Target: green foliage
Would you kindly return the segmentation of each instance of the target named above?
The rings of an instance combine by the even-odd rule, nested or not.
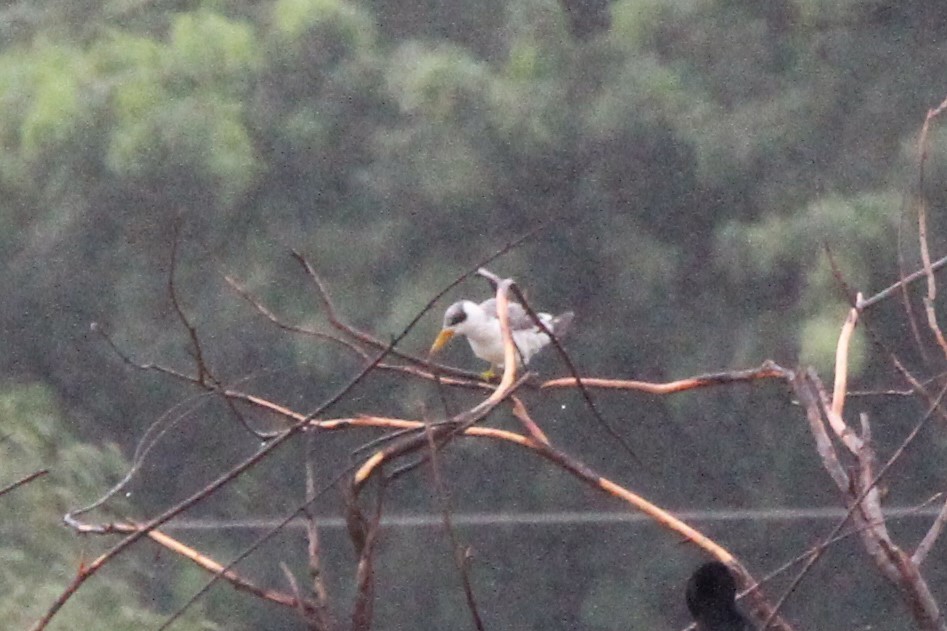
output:
[[[76,49],[39,40],[31,49],[17,49],[0,58],[0,111],[3,121],[0,125],[0,136],[4,149],[0,169],[0,179],[6,186],[19,187],[27,165],[63,146],[68,146],[80,138],[91,123],[93,113],[87,98],[87,91],[90,72],[89,66]]]
[[[82,125],[83,105],[80,100],[80,88],[81,66],[74,51],[53,46],[43,46],[42,55],[36,62],[32,79],[33,97],[32,106],[23,119],[21,131],[22,146],[27,155],[34,154],[44,147],[66,142],[77,127]]]
[[[799,337],[799,353],[801,361],[812,365],[823,374],[830,375],[835,366],[836,350],[841,327],[840,323],[841,317],[845,312],[844,306],[840,305],[832,312],[819,313],[803,321]],[[849,375],[858,376],[865,365],[866,353],[865,342],[860,331],[852,340],[848,357]]]
[[[62,415],[54,393],[39,384],[7,385],[0,390],[0,419],[5,437],[0,449],[0,477],[5,485],[39,468],[48,467],[51,473],[0,498],[4,518],[0,522],[0,586],[4,596],[0,601],[0,617],[10,627],[25,628],[35,621],[69,584],[89,547],[61,523],[62,515],[98,497],[124,474],[127,466],[116,444],[95,445],[77,440]],[[108,569],[85,584],[54,620],[51,629],[138,629],[159,625],[163,618],[136,595],[135,578],[144,568],[138,562],[120,559]],[[195,629],[217,628],[200,620],[199,613],[187,617]]]
[[[242,93],[240,88],[248,84],[261,61],[254,32],[249,24],[227,19],[223,16],[204,10],[193,13],[185,13],[178,15],[172,24],[168,43],[166,72],[179,86],[181,92],[202,88],[217,91],[232,85],[236,96]]]
[[[108,166],[119,175],[140,180],[157,176],[168,181],[189,180],[196,175],[201,183],[213,187],[221,203],[228,206],[253,184],[257,171],[257,164],[252,143],[242,120],[242,108],[238,103],[225,101],[215,95],[205,98],[172,98],[162,102],[150,102],[149,111],[140,119],[123,112],[119,115],[128,121],[127,127],[116,129],[107,158]],[[175,161],[168,160],[173,154]]]
[[[878,264],[886,261],[889,269],[893,268],[896,257],[892,235],[897,234],[900,200],[894,193],[867,193],[854,197],[829,197],[813,201],[807,208],[789,215],[774,215],[753,224],[730,223],[719,232],[717,248],[720,264],[738,284],[754,287],[768,285],[783,290],[776,300],[785,301],[787,292],[795,293],[799,317],[785,332],[796,338],[801,358],[825,371],[833,367],[836,341],[846,308],[839,299],[840,287],[825,247],[829,248],[835,263],[851,285],[869,290],[882,288],[872,286],[872,272],[884,275],[886,270]],[[856,342],[850,364],[851,374],[857,374],[864,366],[864,349]],[[787,272],[795,268],[797,276]]]
[[[481,105],[480,100],[489,76],[489,70],[462,50],[450,46],[432,51],[418,45],[411,44],[404,47],[394,56],[388,72],[391,93],[397,98],[402,110],[407,113],[420,116],[435,123],[461,122],[473,117]]]
[[[370,17],[353,4],[337,0],[280,0],[274,4],[272,17],[274,27],[279,34],[291,43],[298,45],[303,41],[306,34],[315,31],[324,32],[326,37],[334,38],[333,46],[327,46],[323,51],[329,53],[331,57],[323,58],[322,63],[332,62],[331,54],[335,45],[347,50],[363,51],[371,49],[375,40],[374,28]]]
[[[248,26],[205,11],[176,16],[167,44],[115,33],[98,52],[103,68],[117,79],[113,94],[113,115],[117,123],[111,133],[106,163],[115,174],[138,181],[153,179],[188,182],[197,176],[196,184],[211,188],[224,206],[231,204],[254,183],[259,167],[239,98],[251,84],[250,78],[259,60],[252,31]]]
[[[676,14],[692,3],[670,2],[663,0],[618,0],[612,6],[612,23],[611,36],[615,41],[616,45],[639,51],[653,43],[653,38],[660,20],[672,20],[676,18]]]

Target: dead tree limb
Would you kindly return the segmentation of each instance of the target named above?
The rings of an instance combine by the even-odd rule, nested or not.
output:
[[[828,400],[820,381],[813,371],[800,371],[792,381],[793,388],[800,403],[805,409],[811,432],[824,467],[840,492],[849,509],[847,517],[838,524],[828,538],[836,536],[848,518],[852,519],[859,530],[864,546],[884,576],[896,586],[920,628],[926,631],[946,631],[947,627],[934,597],[919,570],[918,564],[894,543],[885,525],[877,483],[917,434],[927,419],[939,405],[946,388],[931,407],[929,412],[881,470],[875,473],[875,458],[867,417],[862,417],[862,435],[858,436],[845,422],[842,416],[846,392],[848,344],[858,318],[858,309],[852,309],[843,325],[837,345],[836,362],[836,386],[832,400]],[[854,457],[857,466],[853,476],[844,465],[825,426],[831,428],[837,439]],[[821,556],[820,552],[813,555],[777,605],[777,610],[798,585],[804,575]]]
[[[775,362],[766,361],[758,368],[746,370],[705,374],[666,383],[657,383],[633,380],[608,379],[588,377],[581,377],[581,384],[590,388],[633,390],[651,394],[664,395],[696,389],[769,379],[787,380],[792,378],[792,372],[779,366]],[[578,386],[578,380],[573,377],[548,380],[542,384],[540,388],[570,388]]]

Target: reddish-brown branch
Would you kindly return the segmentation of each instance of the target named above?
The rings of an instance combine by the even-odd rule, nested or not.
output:
[[[513,404],[512,413],[521,423],[533,439],[545,444],[549,444],[549,440],[547,436],[531,417],[527,409],[519,397],[513,396],[512,398]]]
[[[410,361],[412,365],[402,365],[383,363],[376,365],[379,370],[398,372],[433,381],[436,371],[446,385],[486,389],[490,386],[482,382],[479,375],[440,364],[393,349],[391,355]],[[241,284],[229,275],[224,275],[224,279],[232,289],[266,319],[279,328],[289,332],[325,340],[341,346],[364,361],[371,361],[371,355],[358,345],[346,339],[320,331],[285,322]],[[344,322],[339,320],[330,296],[327,292],[323,297],[323,304],[331,305],[331,309],[327,309],[331,325],[345,335],[376,349],[385,348],[386,344],[379,339]],[[314,280],[319,291],[327,290],[321,278]],[[308,270],[315,274],[314,270],[305,262]]]
[[[269,602],[289,608],[301,608],[310,613],[316,609],[314,603],[304,599],[299,599],[282,592],[263,588],[243,577],[233,570],[229,569],[193,548],[157,529],[146,530],[142,525],[127,523],[113,523],[100,529],[100,534],[143,534],[162,547],[190,561],[204,570],[225,580],[238,590],[246,592]],[[90,564],[80,568],[74,583],[83,575],[91,572],[97,565],[98,559]]]
[[[596,420],[625,451],[635,462],[642,464],[640,459],[628,440],[610,423],[602,415],[585,385],[574,363],[554,333],[531,307],[522,292],[517,286],[513,284],[512,291],[535,324],[546,333],[551,343],[568,369],[587,406]]]
[[[315,604],[308,600],[290,596],[282,592],[263,588],[242,577],[232,569],[227,569],[221,564],[192,548],[158,530],[151,530],[146,534],[149,538],[165,548],[187,559],[212,574],[218,575],[232,585],[236,589],[250,593],[260,598],[281,606],[304,609],[308,613],[312,613],[316,608]],[[137,526],[131,526],[124,532],[131,533],[141,529]]]
[[[374,336],[347,323],[340,318],[330,294],[327,285],[306,258],[300,253],[293,251],[293,255],[316,287],[318,297],[325,310],[327,318],[332,326],[341,331],[346,335],[376,350],[387,348],[387,344]],[[479,380],[478,374],[431,362],[427,359],[414,356],[396,349],[391,349],[390,354],[413,364],[425,367],[432,371],[462,379],[473,380]],[[463,276],[450,286],[457,284],[470,274]]]
[[[509,328],[508,307],[508,294],[511,281],[505,280],[499,284],[496,294],[498,315],[504,342],[504,371],[499,384],[489,397],[469,410],[457,415],[447,423],[439,424],[433,431],[435,441],[439,446],[463,430],[489,415],[495,407],[512,395],[517,388],[524,383],[528,375],[516,379],[516,348]],[[409,453],[415,452],[425,444],[425,436],[410,436],[395,442],[376,452],[366,460],[353,477],[353,485],[356,495],[365,482],[378,471],[387,462]]]
[[[746,370],[707,374],[665,383],[659,383],[630,380],[607,379],[581,377],[581,385],[591,388],[616,389],[642,391],[650,394],[663,395],[703,388],[768,379],[786,380],[791,378],[792,373],[771,361],[766,361],[758,368]],[[541,388],[568,388],[577,387],[578,383],[574,377],[549,380],[541,384]]]
[[[471,425],[460,432],[465,436],[489,438],[524,448],[546,459],[592,487],[629,505],[652,518],[658,524],[682,537],[733,568],[740,577],[741,584],[746,588],[757,585],[750,574],[739,564],[734,555],[714,541],[663,509],[618,484],[599,475],[590,468],[567,454],[531,437],[501,429]],[[420,421],[380,417],[361,417],[329,420],[314,422],[313,426],[325,430],[336,430],[348,427],[381,427],[391,429],[423,429],[426,425]],[[763,618],[774,610],[758,590],[749,596],[757,615]],[[787,630],[791,628],[785,621],[777,618],[774,628]]]

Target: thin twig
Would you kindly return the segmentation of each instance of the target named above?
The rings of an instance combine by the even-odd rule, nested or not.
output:
[[[412,331],[414,327],[439,299],[477,269],[504,254],[542,229],[541,225],[514,240],[480,263],[469,272],[438,292],[402,331],[336,393],[308,414],[296,420],[292,426],[261,447],[257,452],[232,468],[192,495],[142,525],[140,530],[131,534],[83,568],[31,628],[32,631],[42,631],[52,619],[79,588],[110,561],[144,537],[147,533],[204,500],[264,460],[280,446],[302,431],[312,419],[330,409],[342,400],[386,357],[393,351],[394,347]],[[192,383],[191,377],[167,369],[166,373]],[[299,260],[310,269],[305,259],[298,255]],[[74,527],[81,531],[83,525],[77,523]],[[113,345],[120,357],[126,357]],[[203,375],[199,372],[199,381],[204,382]],[[261,399],[249,396],[246,398],[259,401]],[[271,404],[270,409],[279,407]]]
[[[284,561],[280,561],[278,565],[288,582],[297,602],[302,602],[302,595],[295,577],[289,567]],[[300,605],[297,609],[300,615],[300,619],[304,622],[310,631],[324,631],[318,627],[315,627],[310,617],[303,606]]]
[[[356,595],[352,617],[352,631],[370,631],[372,623],[374,610],[374,554],[377,542],[383,508],[383,498],[387,482],[382,475],[379,479],[374,516],[369,520],[363,520],[365,527],[364,538],[362,542],[356,575]],[[349,509],[358,510],[354,504]]]
[[[179,222],[175,222],[170,255],[170,266],[167,283],[167,287],[172,306],[179,321],[187,330],[190,340],[197,371],[197,380],[200,384],[204,384],[206,379],[210,379],[217,384],[205,361],[201,343],[196,329],[190,322],[179,301],[175,284],[175,273],[177,269],[177,255],[180,242],[180,227]]]
[[[824,541],[830,540],[837,536],[848,520],[861,505],[863,500],[877,485],[917,436],[940,406],[942,400],[947,391],[946,386],[931,403],[928,410],[902,442],[898,449],[891,456],[870,482],[863,487],[857,495],[850,500],[846,515],[839,521]],[[807,411],[811,427],[820,424],[818,397],[807,388],[809,375],[800,374],[792,383],[799,401]],[[782,607],[788,598],[797,588],[814,564],[821,558],[825,548],[820,545],[816,552],[811,556],[802,569],[777,602],[774,608],[774,617]],[[846,474],[843,478],[833,474],[836,485],[846,493],[851,493],[851,487]],[[924,597],[930,593],[926,585],[921,580],[919,585],[911,585],[920,592],[917,596]],[[763,630],[768,629],[772,621],[772,616],[765,621]],[[926,602],[936,610],[936,603],[929,599]],[[830,468],[830,473],[836,469]],[[829,462],[823,458],[824,463]]]
[[[910,560],[917,566],[920,566],[926,559],[941,533],[947,521],[947,501],[944,502],[942,509],[917,547]]]
[[[307,539],[307,560],[312,592],[314,597],[316,608],[313,622],[323,631],[329,631],[335,626],[330,612],[328,593],[323,576],[319,534],[316,524],[308,507],[314,503],[318,495],[315,480],[315,472],[311,457],[312,435],[306,439],[305,458],[306,509],[301,512],[305,515]]]
[[[571,358],[553,332],[531,307],[518,287],[514,285],[512,290],[535,324],[544,331],[567,366],[587,406],[600,426],[604,428],[608,434],[614,438],[636,463],[643,465],[641,460],[625,437],[609,422],[601,414]]]
[[[911,206],[910,201],[914,196],[910,193],[905,193],[899,218],[897,241],[897,252],[898,272],[901,280],[900,291],[901,303],[907,319],[915,345],[924,364],[929,366],[930,360],[926,347],[922,339],[915,312],[908,289],[908,285],[904,281],[906,274],[906,266],[904,251],[904,228],[906,220],[907,211]]]
[[[229,571],[244,559],[254,552],[280,532],[313,502],[334,486],[352,470],[351,466],[341,471],[331,480],[321,487],[311,500],[307,500],[298,506],[278,523],[264,533],[242,551],[228,564],[219,569],[215,575],[197,591],[167,619],[156,631],[165,631],[177,620],[194,604],[209,591],[212,586]],[[146,523],[142,528],[148,527]]]
[[[910,284],[920,279],[924,278],[930,273],[937,272],[947,265],[947,256],[932,262],[929,270],[922,268],[906,276],[884,289],[854,305],[859,311],[863,312],[888,298],[902,287]]]
[[[27,475],[16,481],[7,485],[0,489],[0,497],[20,487],[30,483],[34,480],[43,476],[49,473],[49,469],[41,469]]]
[[[491,427],[469,426],[462,430],[461,434],[472,437],[481,437],[501,441],[525,449],[546,459],[595,489],[619,500],[647,515],[657,523],[704,550],[709,554],[738,570],[742,581],[746,586],[755,583],[730,552],[678,518],[639,495],[600,475],[583,463],[556,448],[524,435]],[[319,421],[314,425],[325,430],[338,430],[350,426],[375,426],[389,428],[423,428],[425,424],[420,421],[379,417],[360,417]],[[751,598],[756,606],[767,615],[773,610],[760,593],[755,592]],[[787,622],[777,618],[778,629],[790,630]]]
[[[450,502],[447,488],[441,476],[437,453],[439,448],[434,438],[429,424],[425,424],[425,435],[428,440],[430,465],[436,494],[439,500],[443,523],[451,544],[454,562],[460,577],[466,603],[475,627],[479,631],[484,631],[485,627],[477,605],[468,570],[469,550],[466,546],[462,545],[452,522]]]
[[[63,518],[65,523],[71,527],[78,530],[88,532],[90,527],[77,521],[78,517],[99,507],[126,488],[141,468],[151,450],[159,444],[161,439],[169,430],[196,411],[210,394],[202,393],[188,398],[175,404],[152,423],[148,427],[137,444],[128,469],[123,477],[100,497],[90,504],[70,511]],[[183,409],[178,413],[179,407]]]
[[[232,289],[266,319],[279,328],[288,332],[324,340],[339,345],[364,361],[369,361],[372,357],[364,349],[349,340],[325,332],[285,322],[230,275],[224,274],[223,278],[230,285]],[[441,370],[452,375],[447,381],[451,385],[473,388],[483,388],[488,387],[479,380],[479,376],[444,365],[438,364],[397,351],[393,351],[393,355],[401,357],[418,365],[402,365],[379,363],[377,369],[403,373],[429,380],[435,380],[435,370]],[[385,345],[378,339],[364,332],[358,331],[344,322],[338,321],[332,325],[347,335],[354,337],[356,333],[360,336],[372,339],[372,348],[380,348]],[[331,305],[331,299],[328,294],[324,297]],[[327,290],[324,284],[316,286]],[[333,305],[332,314],[336,313]]]

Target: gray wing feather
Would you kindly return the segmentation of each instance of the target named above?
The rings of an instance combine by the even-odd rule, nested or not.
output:
[[[512,302],[509,305],[509,316],[510,326],[512,331],[529,330],[537,326],[523,306],[518,303]]]
[[[509,302],[509,323],[512,331],[519,331],[539,328],[522,305],[515,302]],[[550,320],[548,314],[539,314],[557,337],[563,334],[570,324],[574,314],[570,311]],[[486,314],[492,317],[498,317],[495,297],[481,303],[480,306]]]
[[[496,298],[491,298],[479,304],[479,307],[484,311],[487,316],[495,318],[498,317],[498,314],[496,306]]]
[[[556,338],[561,338],[566,334],[574,318],[574,312],[568,311],[557,316],[551,321],[550,326],[551,329]]]

